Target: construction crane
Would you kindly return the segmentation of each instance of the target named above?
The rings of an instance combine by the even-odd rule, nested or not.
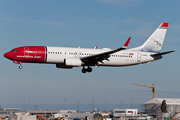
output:
[[[152,89],[152,99],[154,99],[155,95],[155,86],[152,82],[150,87],[149,85],[144,85],[132,83],[134,85],[145,87],[153,88]]]

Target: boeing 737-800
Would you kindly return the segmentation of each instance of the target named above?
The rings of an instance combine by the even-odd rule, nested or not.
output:
[[[15,63],[20,64],[19,68],[22,69],[22,64],[23,62],[30,63],[39,63],[56,64],[56,68],[61,68],[70,69],[74,67],[78,67],[83,66],[82,72],[84,73],[93,71],[91,70],[93,69],[89,66],[107,66],[116,67],[127,66],[136,65],[144,63],[148,63],[162,58],[162,56],[169,53],[174,52],[174,51],[163,52],[161,53],[160,51],[162,47],[166,32],[167,31],[168,23],[162,23],[146,41],[144,44],[138,47],[127,50],[123,50],[127,48],[127,47],[131,38],[130,36],[123,46],[117,49],[113,50],[109,49],[110,48],[96,49],[98,47],[95,47],[95,49],[77,48],[60,47],[38,46],[27,46],[19,47],[15,48],[8,52],[4,54],[4,58],[5,57],[11,60]]]

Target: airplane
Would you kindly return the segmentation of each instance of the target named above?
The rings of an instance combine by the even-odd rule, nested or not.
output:
[[[11,60],[16,64],[20,64],[19,68],[21,69],[23,68],[22,63],[33,63],[56,64],[57,69],[58,68],[71,69],[74,67],[83,67],[82,69],[82,73],[91,72],[92,72],[92,70],[91,66],[104,66],[117,67],[128,66],[137,65],[145,63],[149,63],[153,61],[161,59],[163,55],[176,51],[160,52],[162,47],[166,32],[168,27],[168,23],[161,23],[160,25],[145,42],[145,43],[138,47],[136,47],[131,49],[125,50],[127,48],[131,38],[130,36],[123,46],[114,50],[108,48],[98,49],[97,50],[97,45],[94,49],[82,48],[59,47],[41,46],[27,46],[19,47],[15,48],[8,52],[4,54],[4,58],[5,57]]]

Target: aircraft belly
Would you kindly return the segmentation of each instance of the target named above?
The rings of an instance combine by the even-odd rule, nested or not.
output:
[[[142,53],[141,58],[141,63],[146,63],[154,61],[155,59],[149,55],[145,56],[144,57]]]
[[[108,61],[104,60],[103,63],[105,63],[101,65],[103,66],[118,66],[116,67],[121,66],[127,66],[131,65],[138,64],[136,61],[131,58],[113,58]]]

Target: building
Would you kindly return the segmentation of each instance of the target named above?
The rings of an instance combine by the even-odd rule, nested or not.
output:
[[[17,118],[16,113],[19,112],[24,112],[22,111],[18,108],[0,108],[0,118],[6,119],[5,118],[7,119],[14,120],[18,119]]]
[[[167,110],[169,114],[170,115],[172,116],[176,113],[174,112],[178,112],[179,111],[180,113],[180,99],[166,98],[155,98],[150,100],[144,104],[144,112],[149,115],[159,119],[163,118],[162,117],[161,105],[163,100],[165,100],[167,105]]]
[[[123,115],[129,116],[127,115],[132,116],[133,116],[137,114],[138,110],[136,109],[114,109],[113,114],[114,117],[119,117]]]

